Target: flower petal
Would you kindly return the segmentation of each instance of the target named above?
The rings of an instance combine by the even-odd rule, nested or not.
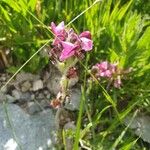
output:
[[[61,43],[63,47],[63,49],[61,53],[61,55],[59,59],[61,60],[59,61],[65,61],[63,60],[67,59],[75,54],[75,49],[76,51],[77,46],[69,42],[64,42],[62,41]]]
[[[66,38],[62,35],[59,35],[55,37],[53,41],[53,44],[51,45],[55,45],[55,46],[61,43],[61,41],[64,41],[65,39]]]
[[[111,76],[112,78],[112,74],[110,70],[106,70],[105,72],[105,76],[110,78]]]
[[[92,40],[89,39],[84,37],[82,37],[80,38],[82,42],[81,41],[81,46],[83,50],[88,51],[92,50],[93,44]]]
[[[107,70],[109,65],[107,61],[104,61],[95,65],[100,69],[98,70],[105,71]]]
[[[63,21],[56,26],[54,22],[51,23],[51,29],[54,34],[57,35],[61,34],[64,30],[65,28],[64,21]]]
[[[91,39],[91,33],[89,31],[86,31],[82,32],[79,36],[80,38],[84,37],[90,39]]]

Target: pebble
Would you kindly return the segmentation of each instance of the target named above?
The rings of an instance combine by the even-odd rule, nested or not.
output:
[[[31,94],[31,100],[34,100],[35,99],[35,95],[33,94]]]
[[[41,111],[42,111],[42,109],[37,103],[33,102],[28,102],[27,105],[27,109],[28,113],[32,115]]]
[[[58,75],[55,76],[55,77],[47,81],[47,87],[50,92],[55,95],[57,95],[59,93],[60,89],[60,81],[61,77]]]
[[[2,76],[1,79],[1,81],[4,81],[2,82],[6,81],[6,77],[4,76]]]
[[[50,93],[46,95],[46,98],[48,99],[52,98],[51,97]]]
[[[7,93],[8,89],[6,85],[5,88],[4,86],[1,90],[1,92],[6,93]],[[2,84],[3,85],[6,83]]]
[[[0,95],[0,102],[4,102],[2,101],[6,100],[6,95],[5,94],[1,92]]]
[[[8,103],[12,103],[16,101],[16,100],[17,99],[12,96],[8,94],[6,94],[6,99]]]
[[[43,108],[47,106],[48,106],[48,102],[44,100],[43,99],[40,103],[40,106]]]
[[[42,94],[44,93],[39,93],[37,97],[37,99],[42,99],[46,97]]]
[[[81,90],[77,88],[72,88],[70,91],[70,96],[68,101],[70,102],[66,102],[64,107],[69,110],[74,111],[75,110],[79,110],[80,106],[81,92]]]
[[[49,94],[49,91],[48,90],[44,90],[43,92],[45,96]]]
[[[35,75],[30,73],[20,72],[22,73],[17,74],[16,78],[16,82],[20,83],[26,81],[31,81],[38,80],[39,79],[39,75]]]
[[[32,100],[31,93],[29,92],[24,92],[26,93],[22,93],[20,99],[22,101],[31,101]]]
[[[21,98],[21,92],[15,89],[12,91],[12,96],[17,100]]]
[[[22,92],[26,92],[29,91],[32,85],[31,84],[29,81],[25,81],[22,85],[21,83],[21,88]]]
[[[43,88],[43,84],[42,80],[37,80],[33,82],[33,86],[32,90],[35,91],[37,91]]]

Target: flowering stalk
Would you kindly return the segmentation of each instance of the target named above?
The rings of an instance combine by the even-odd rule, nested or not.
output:
[[[118,63],[113,63],[115,64],[109,63],[108,61],[104,61],[100,63],[98,63],[92,67],[91,71],[94,76],[99,79],[104,78],[108,80],[109,81],[107,86],[107,90],[112,83],[114,84],[112,85],[116,88],[121,88],[122,84],[121,77],[125,74],[130,72],[132,70],[130,69],[124,70],[119,68],[118,65]]]
[[[76,34],[72,28],[65,28],[64,22],[62,22],[56,26],[52,21],[51,25],[51,29],[55,36],[55,37],[52,44],[52,48],[49,54],[50,54],[51,60],[55,66],[59,69],[62,74],[62,77],[60,81],[61,91],[58,93],[57,98],[57,99],[62,105],[65,100],[65,99],[68,94],[68,88],[72,87],[74,84],[78,82],[78,78],[77,71],[74,67],[78,61],[78,59],[83,59],[86,52],[91,51],[93,46],[93,42],[91,39],[91,34],[89,31],[85,31],[83,32],[79,35]]]

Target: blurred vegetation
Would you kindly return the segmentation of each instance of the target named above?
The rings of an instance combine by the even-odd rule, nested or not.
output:
[[[89,83],[88,87],[85,87],[85,104],[86,108],[85,116],[88,116],[88,121],[82,120],[82,127],[85,127],[83,131],[85,131],[83,138],[85,143],[94,149],[115,149],[115,148],[123,150],[130,149],[143,149],[144,143],[141,147],[140,141],[136,143],[137,137],[130,131],[127,132],[125,136],[120,139],[116,139],[126,127],[122,123],[123,118],[130,112],[134,112],[135,108],[144,113],[150,113],[150,51],[150,19],[149,12],[150,5],[149,1],[136,0],[104,0],[95,5],[83,15],[81,16],[70,25],[78,32],[85,30],[91,31],[94,43],[94,48],[92,52],[86,56],[86,58],[83,62],[85,68],[89,69],[94,64],[103,60],[107,60],[111,62],[118,62],[120,67],[124,69],[132,68],[132,72],[125,77],[127,78],[123,80],[123,86],[120,90],[112,89],[108,90],[109,95],[103,95],[104,91],[99,84],[93,83]],[[13,63],[8,70],[13,73],[20,66],[46,42],[54,36],[45,28],[42,23],[49,26],[52,21],[57,24],[63,20],[67,23],[95,2],[91,0],[53,0],[49,1],[43,0],[0,0],[0,47],[10,49],[11,55],[13,59]],[[48,58],[37,54],[28,64],[24,69],[26,71],[37,72],[48,63]],[[86,70],[81,75],[81,80],[85,80],[83,77]],[[32,14],[42,22],[37,21],[31,14]],[[106,88],[105,82],[102,86]],[[113,145],[115,141],[118,145]]]

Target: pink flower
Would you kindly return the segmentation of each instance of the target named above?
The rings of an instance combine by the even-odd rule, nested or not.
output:
[[[86,31],[82,32],[79,36],[80,38],[85,37],[89,39],[91,39],[91,33],[89,31]]]
[[[105,71],[108,69],[108,62],[107,61],[103,61],[103,62],[96,64],[96,65],[100,70]]]
[[[60,42],[65,40],[66,34],[64,22],[62,22],[56,26],[55,23],[52,22],[51,25],[51,29],[55,36],[55,38],[53,42],[53,46],[54,44],[55,46],[59,44],[60,44]]]
[[[61,43],[63,47],[63,50],[62,51],[59,59],[61,60],[59,61],[63,61],[69,58],[70,57],[74,56],[75,52],[75,51],[78,46],[75,45],[69,42],[64,42],[62,41]]]
[[[79,36],[79,37],[81,41],[81,48],[86,51],[88,51],[92,50],[93,44],[93,43],[91,39],[91,33],[89,31],[86,31],[82,32]]]
[[[56,26],[54,22],[51,23],[51,29],[53,33],[57,36],[63,33],[65,29],[64,21],[61,22],[61,23]]]
[[[105,78],[111,81],[114,81],[113,85],[115,86],[113,87],[120,88],[122,84],[121,79],[121,74],[122,70],[118,68],[116,63],[114,64],[108,63],[107,61],[103,61],[103,62],[97,64],[93,66],[91,72],[92,70],[92,72],[97,78],[102,77],[100,78]]]
[[[99,75],[102,77],[111,77],[112,75],[111,69],[110,68],[110,64],[106,61],[104,61],[98,64],[95,65],[98,67],[99,71]]]
[[[52,56],[55,56],[55,58],[59,58],[59,61],[64,61],[71,57],[75,56],[79,58],[83,58],[85,52],[92,50],[93,46],[93,43],[91,39],[91,33],[89,31],[85,31],[83,32],[79,35],[76,34],[73,29],[65,29],[65,27],[64,22],[62,22],[58,25],[56,27],[55,23],[52,22],[51,25],[51,29],[54,34],[55,34],[55,38],[53,42],[54,49],[53,52],[59,52],[56,54]]]
[[[63,61],[69,58],[69,57],[76,56],[78,57],[78,53],[80,56],[80,54],[82,50],[87,51],[93,50],[92,49],[93,45],[92,40],[91,40],[87,38],[86,39],[87,33],[85,34],[84,32],[78,37],[74,32],[70,32],[72,33],[68,34],[68,36],[67,40],[69,41],[69,40],[75,43],[67,42],[62,41],[61,43],[63,48],[60,58],[60,61]],[[87,32],[89,33],[88,37],[91,37],[90,32]]]
[[[82,41],[81,44],[81,48],[86,51],[88,51],[92,50],[93,44],[91,40],[87,38],[83,37],[79,39]]]

